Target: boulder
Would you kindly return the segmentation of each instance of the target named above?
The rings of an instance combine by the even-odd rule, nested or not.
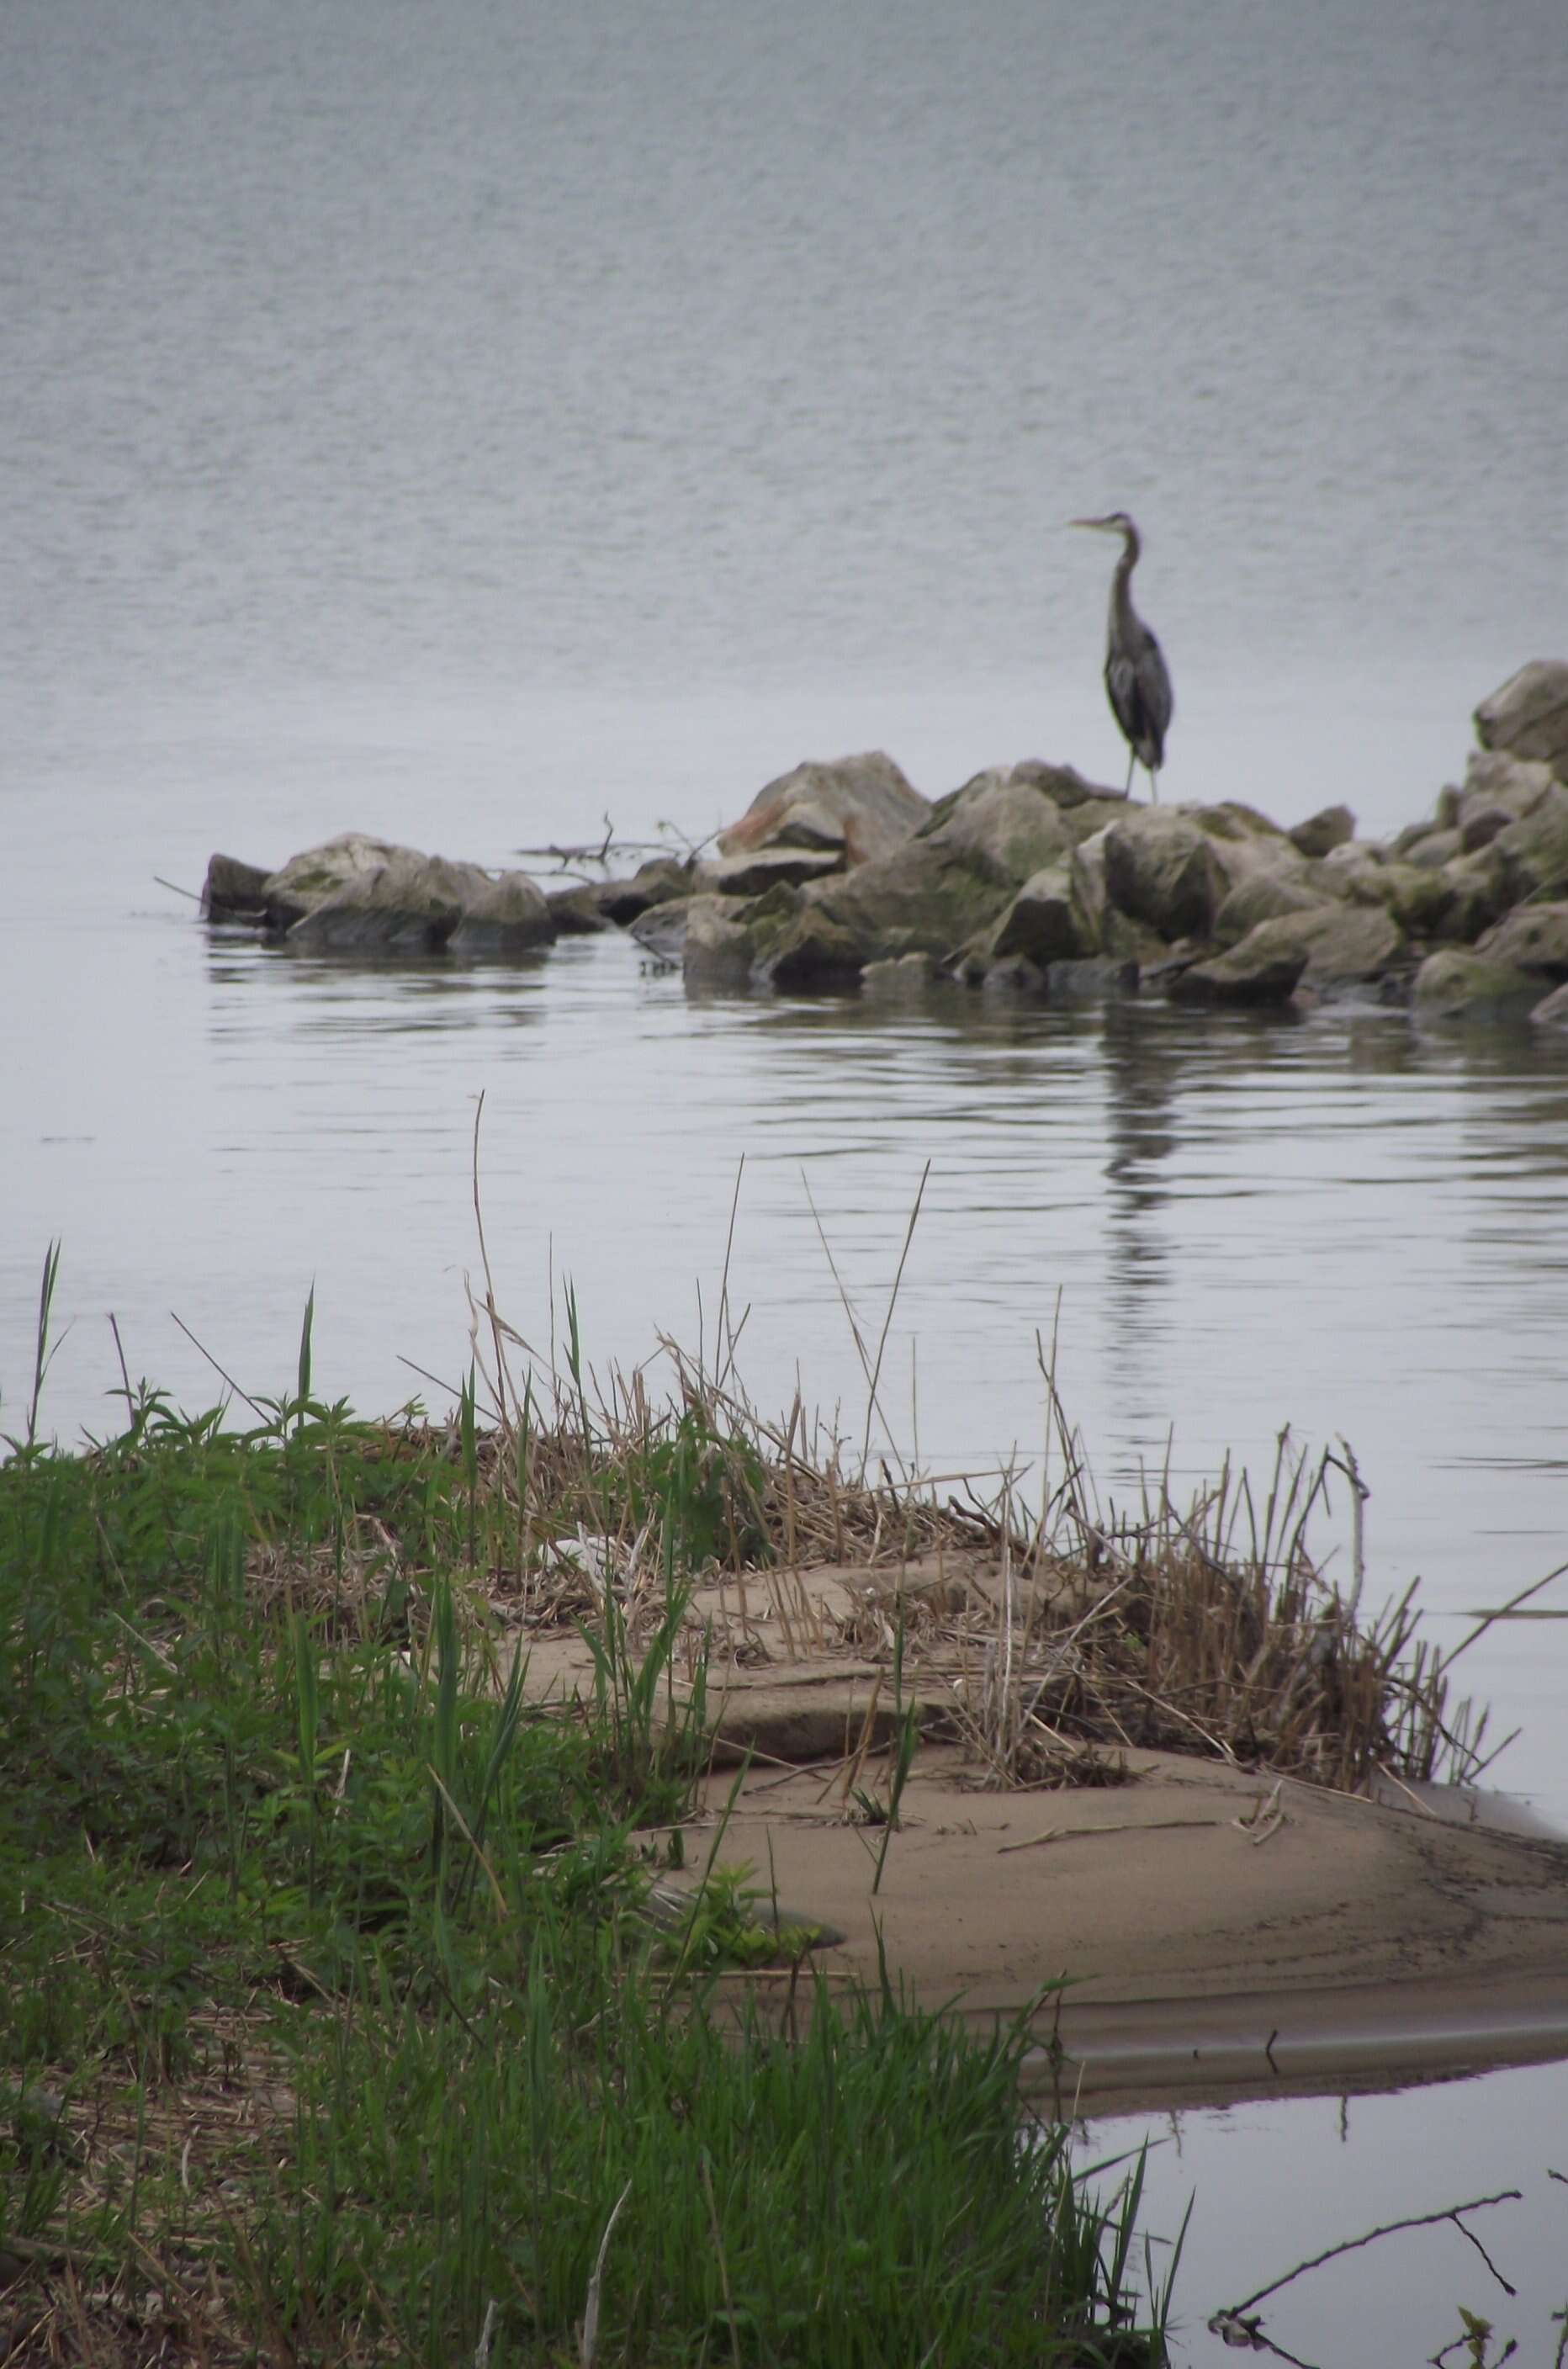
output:
[[[1477,942],[1475,955],[1494,963],[1508,965],[1524,972],[1539,974],[1554,982],[1568,981],[1568,902],[1525,904],[1514,910]]]
[[[394,844],[364,833],[348,832],[295,855],[266,877],[263,893],[269,927],[284,932],[312,910],[354,883],[375,876],[400,852]]]
[[[1540,977],[1508,965],[1490,961],[1470,950],[1451,946],[1438,949],[1421,965],[1413,981],[1413,999],[1419,1016],[1429,1021],[1518,1015],[1540,1003]]]
[[[267,884],[269,876],[265,870],[222,853],[214,853],[210,860],[201,898],[202,913],[211,920],[244,920],[255,922],[264,919]]]
[[[1291,829],[1288,835],[1299,852],[1309,858],[1321,859],[1341,845],[1355,839],[1356,819],[1352,810],[1341,804],[1324,808]]]
[[[1261,921],[1299,912],[1323,910],[1332,901],[1298,877],[1260,870],[1241,879],[1226,894],[1213,920],[1212,935],[1223,947],[1236,944]]]
[[[1483,749],[1505,750],[1523,759],[1545,761],[1560,780],[1568,781],[1568,661],[1531,661],[1478,706],[1473,721]]]
[[[1033,874],[1008,906],[990,935],[989,951],[993,961],[1021,956],[1041,966],[1090,956],[1097,951],[1097,938],[1075,896],[1070,864],[1058,862]]]
[[[1459,829],[1433,827],[1424,830],[1406,850],[1405,861],[1415,869],[1439,870],[1470,846]]]
[[[1310,867],[1309,877],[1324,894],[1343,901],[1380,902],[1382,894],[1378,878],[1387,860],[1386,852],[1379,842],[1356,841],[1341,843]]]
[[[854,932],[820,907],[803,903],[795,912],[782,919],[782,926],[766,933],[767,941],[756,952],[752,975],[759,982],[784,992],[832,993],[858,987],[867,956]],[[751,931],[754,944],[766,927],[752,921]]]
[[[1319,910],[1261,925],[1284,944],[1299,943],[1309,956],[1300,985],[1328,998],[1381,982],[1408,965],[1409,949],[1403,933],[1389,911],[1356,907]]]
[[[692,897],[668,900],[647,910],[629,924],[628,933],[654,962],[680,967],[683,960],[692,907],[702,900]]]
[[[849,934],[864,962],[917,952],[947,961],[993,922],[1032,876],[1068,856],[1072,838],[1059,808],[1023,768],[984,772],[934,806],[920,831],[893,853],[801,892]]]
[[[1465,853],[1474,853],[1487,846],[1516,816],[1502,804],[1482,802],[1471,807],[1459,831],[1460,850]]]
[[[1555,897],[1568,890],[1568,787],[1553,781],[1535,806],[1495,835],[1485,853],[1501,865],[1498,876],[1508,905],[1516,904],[1528,898]]]
[[[545,900],[555,933],[559,936],[601,933],[612,927],[600,902],[601,884],[578,882],[567,889],[545,890]]]
[[[515,955],[550,943],[555,933],[544,895],[531,877],[520,872],[491,875],[476,864],[452,861],[351,832],[296,856],[268,878],[262,894],[269,921],[295,945],[320,950],[395,954],[454,952]]]
[[[977,776],[936,805],[918,835],[921,842],[970,864],[1009,888],[1019,887],[1039,869],[1066,855],[1074,841],[1055,801],[1039,785],[1037,767],[994,768]]]
[[[645,861],[628,879],[601,883],[595,891],[601,914],[613,924],[624,928],[652,907],[693,894],[693,865],[690,860],[659,854]]]
[[[550,944],[555,935],[543,892],[530,876],[513,870],[492,876],[475,864],[451,866],[462,884],[462,908],[457,928],[446,944],[453,954],[484,956],[510,956]],[[319,910],[310,921],[319,921]]]
[[[1053,765],[1031,759],[979,777],[979,781],[1004,781],[1017,788],[1036,790],[1053,805],[1070,844],[1080,843],[1130,810],[1127,794],[1088,782],[1071,767]]]
[[[805,762],[763,787],[740,819],[719,834],[718,846],[724,857],[753,853],[765,846],[784,846],[830,855],[846,869],[893,853],[927,818],[931,807],[885,752],[874,751],[829,762]]]
[[[1262,1003],[1281,1001],[1301,987],[1326,998],[1378,984],[1400,968],[1407,951],[1403,936],[1388,913],[1363,907],[1321,905],[1260,921],[1230,953],[1189,967],[1173,979],[1169,991],[1179,1000]]]
[[[1482,750],[1471,754],[1462,788],[1458,793],[1453,821],[1463,830],[1471,815],[1493,807],[1504,808],[1512,820],[1531,812],[1551,787],[1554,779],[1551,767],[1544,761],[1523,759],[1512,753]]]
[[[754,956],[753,941],[742,917],[743,909],[730,899],[698,894],[685,902],[680,929],[681,958],[688,989],[697,991],[736,991],[750,985]],[[634,934],[646,945],[663,913],[673,909],[655,908],[634,926]],[[657,935],[656,942],[662,959],[674,933],[668,928]]]
[[[1214,958],[1181,968],[1170,978],[1167,992],[1173,1002],[1208,1002],[1252,1007],[1279,1006],[1290,1001],[1308,965],[1308,948],[1270,934],[1277,925],[1265,921],[1234,948]]]
[[[1443,868],[1441,877],[1448,888],[1448,902],[1443,914],[1442,931],[1449,939],[1467,944],[1473,941],[1508,909],[1509,899],[1501,858],[1495,856],[1491,847],[1451,859]]]
[[[1455,907],[1456,890],[1446,866],[1426,867],[1415,862],[1395,858],[1359,876],[1352,884],[1352,903],[1369,905],[1381,904],[1402,930],[1413,936],[1427,938],[1450,934],[1448,919]]]
[[[1230,884],[1207,834],[1186,814],[1176,808],[1148,807],[1132,810],[1107,828],[1103,838],[1105,897],[1123,915],[1150,928],[1167,943],[1188,937],[1207,938]]]

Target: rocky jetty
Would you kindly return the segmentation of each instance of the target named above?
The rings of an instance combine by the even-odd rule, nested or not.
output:
[[[294,944],[354,952],[514,953],[546,944],[559,932],[626,926],[653,956],[681,965],[692,989],[824,992],[940,975],[993,991],[1052,998],[1105,991],[1153,991],[1189,1003],[1266,1008],[1345,995],[1411,1004],[1424,1019],[1516,1013],[1544,1025],[1568,1026],[1568,661],[1528,664],[1475,711],[1478,743],[1461,784],[1444,788],[1430,817],[1383,841],[1358,840],[1349,810],[1334,805],[1287,830],[1244,804],[1142,807],[1065,767],[1033,761],[985,771],[941,800],[927,801],[881,752],[802,766],[767,785],[703,862],[658,857],[630,879],[573,887],[547,898],[524,873],[492,874],[349,833],[268,875],[223,855],[212,859],[204,902],[211,919],[247,921]]]

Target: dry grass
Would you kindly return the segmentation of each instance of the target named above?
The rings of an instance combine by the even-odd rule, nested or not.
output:
[[[666,1339],[674,1391],[658,1403],[642,1370],[600,1382],[571,1357],[563,1372],[536,1360],[486,1299],[473,1330],[492,1413],[488,1426],[410,1437],[411,1453],[440,1444],[466,1471],[487,1549],[474,1571],[475,1590],[500,1620],[535,1633],[600,1616],[612,1597],[635,1644],[663,1619],[673,1584],[710,1583],[702,1613],[688,1613],[682,1651],[689,1665],[704,1651],[741,1668],[773,1660],[853,1657],[902,1667],[907,1687],[944,1688],[981,1782],[1008,1785],[1120,1782],[1127,1750],[1185,1750],[1356,1792],[1387,1774],[1404,1781],[1471,1780],[1487,1763],[1484,1717],[1449,1702],[1449,1662],[1420,1637],[1413,1585],[1373,1616],[1366,1612],[1361,1478],[1347,1448],[1310,1459],[1283,1434],[1264,1488],[1230,1470],[1182,1505],[1164,1474],[1142,1481],[1133,1507],[1103,1503],[1041,1351],[1056,1484],[1026,1513],[1016,1477],[872,1475],[795,1405],[779,1422],[764,1419],[743,1393],[727,1354],[715,1374]],[[1318,1555],[1316,1534],[1348,1514],[1349,1575],[1342,1585]],[[361,1568],[400,1569],[396,1539],[365,1540]],[[812,1577],[830,1569],[839,1582],[831,1607]]]

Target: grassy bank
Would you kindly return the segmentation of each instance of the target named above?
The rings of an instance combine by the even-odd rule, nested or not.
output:
[[[1160,2335],[1128,2301],[1138,2179],[1076,2183],[1055,2128],[1019,2144],[1018,2032],[981,2043],[879,1996],[828,2002],[796,1936],[758,1924],[734,1881],[698,1886],[673,1928],[647,1913],[702,1768],[701,1663],[681,1628],[687,1579],[714,1556],[760,1563],[818,1521],[842,1537],[876,1501],[765,1439],[691,1390],[658,1415],[634,1392],[612,1422],[589,1402],[575,1345],[548,1424],[503,1383],[487,1430],[470,1390],[452,1426],[365,1424],[313,1394],[308,1316],[294,1392],[189,1418],[127,1377],[120,1435],[72,1454],[40,1436],[36,1390],[0,1482],[0,2347],[11,2362],[797,2363],[1147,2363],[1162,2357]],[[587,1618],[598,1699],[575,1714],[525,1703],[502,1609],[525,1599],[530,1619]],[[713,2008],[715,1974],[795,1956],[800,2012],[788,2037]],[[635,1546],[659,1599],[582,1585],[589,1540]],[[935,1519],[892,1497],[877,1527]],[[687,1712],[662,1715],[680,1656]]]

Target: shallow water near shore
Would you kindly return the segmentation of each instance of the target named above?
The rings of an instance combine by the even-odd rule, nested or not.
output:
[[[1514,2297],[1450,2220],[1392,2233],[1311,2271],[1251,2306],[1274,2345],[1322,2369],[1359,2369],[1364,2363],[1423,2363],[1461,2335],[1460,2306],[1495,2325],[1494,2360],[1512,2336],[1519,2363],[1550,2363],[1558,2358],[1568,2286],[1563,2269],[1568,2192],[1562,2180],[1568,2066],[1522,2069],[1389,2095],[1364,2095],[1099,2121],[1078,2134],[1077,2158],[1085,2167],[1148,2146],[1145,2227],[1159,2239],[1152,2253],[1157,2274],[1191,2204],[1178,2280],[1173,2358],[1196,2369],[1214,2369],[1237,2355],[1206,2323],[1321,2253],[1400,2220],[1416,2219],[1491,2196],[1505,2200],[1465,2219]]]

